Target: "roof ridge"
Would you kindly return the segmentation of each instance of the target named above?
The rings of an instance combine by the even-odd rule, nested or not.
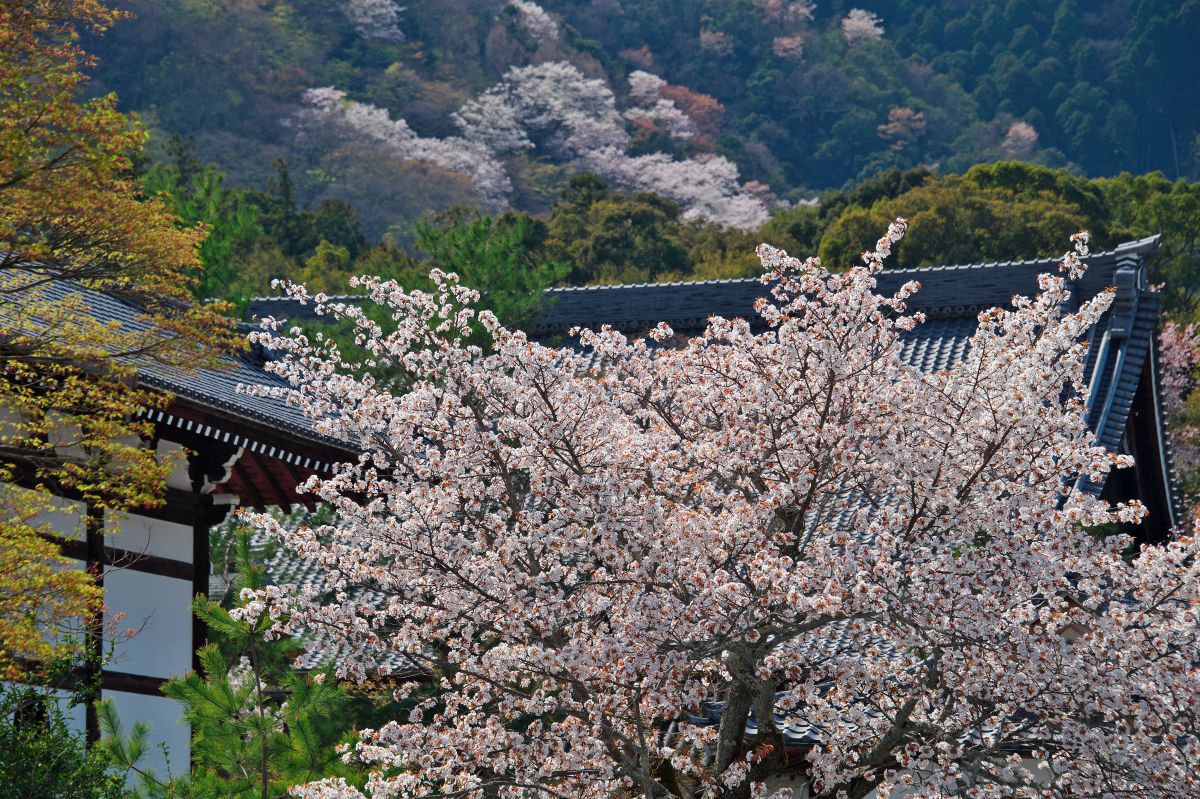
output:
[[[626,283],[555,287],[546,289],[544,294],[595,291],[617,289],[637,289],[674,286],[705,286],[758,283],[762,281],[760,277],[748,277],[687,281],[675,281],[656,283]],[[1061,256],[1048,256],[1042,258],[957,264],[937,265],[900,269],[884,269],[883,274],[901,274],[910,273],[914,275],[959,270],[1002,268],[1017,266],[1029,266],[1037,264],[1054,265],[1062,261]],[[1148,255],[1157,249],[1161,241],[1161,233],[1150,236],[1117,244],[1113,249],[1091,253],[1082,260],[1087,262],[1125,255]]]

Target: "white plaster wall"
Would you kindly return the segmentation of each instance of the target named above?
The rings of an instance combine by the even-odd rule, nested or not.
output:
[[[174,700],[161,697],[105,690],[101,693],[103,698],[112,700],[121,721],[123,733],[127,735],[135,722],[140,721],[149,725],[148,747],[142,763],[163,778],[169,773],[176,776],[188,772],[190,757],[190,728],[183,720],[182,705]],[[167,754],[162,751],[162,744],[166,744]]]
[[[155,677],[179,676],[190,668],[192,652],[192,617],[190,605],[192,600],[192,583],[188,581],[116,568],[107,568],[105,574],[106,634],[111,634],[114,647],[113,658],[107,666],[110,670]],[[131,638],[128,634],[130,629],[135,631]]]
[[[192,559],[192,543],[193,533],[191,527],[172,522],[153,519],[135,514],[110,513],[106,513],[106,545],[137,553],[157,556],[190,563]]]

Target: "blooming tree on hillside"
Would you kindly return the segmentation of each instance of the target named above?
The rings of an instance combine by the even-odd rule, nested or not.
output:
[[[1010,125],[1001,144],[1001,148],[1007,157],[1018,159],[1027,159],[1031,157],[1036,148],[1038,140],[1038,134],[1036,128],[1028,123],[1017,119]]]
[[[629,120],[649,119],[660,126],[673,138],[686,141],[694,137],[696,133],[694,122],[670,99],[662,96],[661,91],[667,84],[662,78],[644,71],[636,70],[629,75],[630,92],[629,97],[634,104],[624,112],[624,117]]]
[[[290,119],[300,136],[331,138],[331,148],[343,141],[359,141],[386,148],[401,158],[425,161],[468,177],[488,210],[505,209],[514,186],[502,159],[521,152],[551,155],[573,166],[595,172],[628,190],[656,192],[681,205],[686,218],[697,218],[737,228],[756,228],[767,220],[768,210],[761,198],[741,185],[735,163],[706,151],[683,161],[661,153],[632,157],[627,152],[633,140],[626,128],[626,120],[660,126],[675,139],[691,141],[703,149],[712,143],[696,134],[716,132],[723,108],[710,97],[672,86],[651,73],[636,71],[630,77],[632,106],[622,115],[612,91],[603,81],[585,77],[574,65],[564,62],[548,62],[509,70],[501,81],[463,105],[453,116],[462,136],[442,138],[420,136],[402,119],[393,119],[386,109],[348,99],[345,92],[332,87],[310,89],[303,94],[304,107]]]
[[[845,40],[851,46],[870,41],[875,41],[882,38],[884,31],[878,16],[862,9],[854,8],[843,19],[841,24]]]
[[[331,87],[306,90],[304,97],[305,108],[295,116],[294,122],[302,134],[331,133],[336,137],[360,138],[385,146],[403,158],[428,161],[446,169],[467,175],[488,208],[494,210],[506,207],[506,196],[512,190],[511,182],[502,165],[497,162],[489,149],[478,143],[454,137],[443,139],[418,136],[403,119],[392,119],[386,110],[372,105],[348,100],[344,92]]]
[[[1084,422],[1083,334],[1112,302],[1107,291],[1064,314],[1069,282],[1085,268],[1074,252],[1065,259],[1066,276],[1043,275],[1038,296],[983,313],[965,360],[944,371],[924,373],[901,358],[901,336],[924,321],[905,307],[918,284],[879,297],[876,278],[905,225],[900,219],[859,266],[837,275],[763,245],[760,251],[775,297],[759,307],[765,329],[714,316],[703,334],[682,344],[661,324],[647,343],[607,329],[580,334],[590,353],[542,346],[472,310],[475,294],[439,272],[432,293],[406,292],[394,283],[365,278],[362,285],[397,321],[384,330],[357,308],[325,307],[352,322],[372,356],[409,376],[411,390],[393,396],[346,367],[333,344],[282,333],[269,319],[259,340],[284,357],[270,364],[296,386],[291,400],[315,418],[319,431],[360,442],[365,454],[306,488],[338,511],[337,525],[288,531],[267,515],[256,521],[326,573],[333,601],[284,585],[249,593],[243,615],[281,618],[279,632],[318,629],[350,654],[337,665],[346,678],[362,678],[384,653],[403,653],[433,677],[437,696],[417,701],[410,716],[365,733],[351,755],[377,768],[365,790],[375,797],[751,797],[786,766],[782,725],[805,723],[820,739],[805,756],[816,796],[857,799],[904,784],[917,797],[1174,797],[1194,794],[1200,782],[1200,562],[1191,538],[1123,557],[1126,537],[1096,538],[1089,529],[1142,515],[1138,504],[1110,506],[1063,477],[1100,476],[1130,461],[1096,446]],[[298,797],[348,799],[361,793],[336,780],[296,788]],[[470,343],[476,318],[493,334],[490,351]]]
[[[739,184],[737,166],[724,157],[708,156],[677,161],[664,153],[633,157],[626,154],[631,140],[611,90],[600,80],[585,78],[576,67],[563,61],[510,69],[502,81],[462,107],[454,118],[466,140],[483,143],[497,153],[544,149],[633,191],[653,191],[674,201],[683,208],[685,217],[705,219],[740,228],[754,228],[766,221],[767,207]],[[663,120],[672,134],[682,139],[694,135],[694,126],[672,98],[664,96],[665,82],[650,73],[635,71],[630,78],[635,118],[651,115]]]
[[[1161,376],[1163,394],[1171,425],[1174,460],[1180,472],[1181,486],[1189,518],[1196,518],[1199,501],[1197,485],[1200,480],[1200,427],[1192,398],[1195,394],[1197,369],[1200,365],[1200,329],[1193,323],[1182,326],[1172,321],[1165,324],[1160,332]]]
[[[400,25],[400,15],[405,9],[392,0],[348,0],[343,9],[346,16],[355,26],[359,34],[366,38],[372,38],[397,43],[405,41],[405,37]]]
[[[483,143],[500,153],[535,148],[535,138],[545,139],[552,149],[571,151],[571,145],[566,143],[577,124],[585,122],[605,132],[605,141],[611,146],[626,147],[628,139],[611,90],[602,80],[585,78],[576,67],[566,62],[549,62],[535,65],[510,69],[501,81],[473,100],[465,104],[453,117],[466,139]]]
[[[1200,361],[1200,332],[1195,324],[1181,326],[1175,322],[1169,322],[1164,325],[1160,335],[1160,342],[1162,358],[1162,384],[1166,405],[1173,410],[1179,410],[1194,386],[1195,382],[1194,376]]]
[[[529,0],[511,0],[510,4],[517,12],[522,26],[529,35],[538,41],[552,41],[558,38],[559,32],[558,25],[542,7]]]

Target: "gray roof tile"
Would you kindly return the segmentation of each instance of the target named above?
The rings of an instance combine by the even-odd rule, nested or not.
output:
[[[261,362],[247,354],[240,357],[231,355],[221,356],[214,364],[185,369],[143,357],[130,359],[137,368],[139,381],[147,387],[169,392],[189,404],[221,415],[264,425],[289,438],[322,446],[332,446],[345,451],[351,450],[347,445],[316,434],[310,419],[282,398],[249,394],[238,389],[247,386],[263,386],[271,388],[288,388],[285,380],[263,368]],[[114,296],[85,288],[72,281],[56,281],[38,289],[37,302],[53,302],[79,297],[92,316],[101,323],[115,323],[123,333],[138,334],[154,330],[144,313],[133,304]],[[0,302],[0,319],[14,319],[20,310],[19,305],[34,294],[13,294]],[[24,318],[22,324],[37,324],[37,320]]]

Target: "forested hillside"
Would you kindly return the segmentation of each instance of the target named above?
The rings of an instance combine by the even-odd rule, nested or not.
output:
[[[773,210],[896,167],[958,173],[977,162],[1016,158],[1094,176],[1159,170],[1172,179],[1200,173],[1200,51],[1200,3],[1145,0],[979,3],[956,0],[846,3],[803,0],[613,0],[411,0],[404,8],[392,0],[124,0],[135,16],[89,44],[101,58],[92,89],[117,92],[124,109],[138,111],[156,132],[158,158],[170,132],[193,136],[199,160],[215,163],[235,184],[266,188],[276,158],[288,158],[296,201],[304,208],[334,198],[354,207],[371,242],[390,232],[411,243],[411,223],[424,213],[465,203],[493,213],[508,208],[544,213],[574,172],[596,172],[617,190],[653,192],[678,205],[684,217],[752,230]]]

